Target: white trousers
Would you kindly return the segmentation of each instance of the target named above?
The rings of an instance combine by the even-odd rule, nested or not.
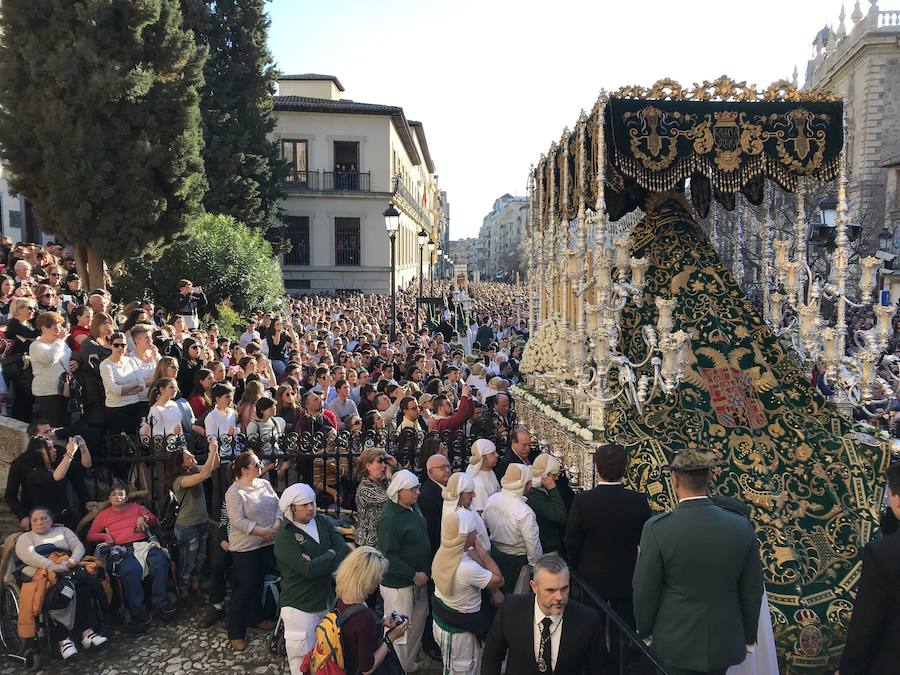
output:
[[[381,585],[380,590],[384,605],[384,613],[387,618],[394,611],[409,617],[410,625],[405,635],[393,642],[395,650],[404,669],[408,671],[416,661],[424,631],[428,610],[428,595],[427,586],[410,586],[398,589],[385,587]]]
[[[280,615],[284,625],[284,634],[287,656],[291,675],[301,675],[300,666],[305,656],[316,645],[316,628],[324,616],[326,612],[311,613],[288,607],[282,607]]]
[[[448,633],[438,626],[437,622],[433,622],[433,635],[441,650],[443,666],[442,675],[479,675],[482,650],[474,634],[469,632],[457,633]]]

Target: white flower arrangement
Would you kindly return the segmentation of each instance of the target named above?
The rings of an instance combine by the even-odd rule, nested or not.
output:
[[[522,373],[527,374],[548,372],[558,369],[561,363],[562,355],[560,349],[564,339],[564,330],[561,318],[555,315],[544,321],[536,332],[529,340],[525,348],[519,369]]]
[[[521,400],[539,411],[547,418],[569,433],[585,441],[594,441],[594,431],[567,417],[558,410],[548,405],[540,400],[528,391],[519,385],[515,385],[509,390],[517,400]]]

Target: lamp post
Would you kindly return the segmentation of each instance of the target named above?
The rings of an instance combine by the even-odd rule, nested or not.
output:
[[[391,202],[389,206],[383,213],[385,220],[385,225],[390,241],[390,249],[391,271],[390,275],[391,293],[390,339],[392,343],[396,338],[396,288],[395,275],[396,267],[395,258],[396,236],[399,226],[400,214]]]
[[[420,326],[419,314],[420,312],[420,307],[423,291],[423,253],[425,244],[428,239],[428,233],[422,228],[418,234],[418,241],[420,252],[420,257],[418,273],[417,275],[419,279],[419,290],[416,308],[416,329],[419,330]]]
[[[438,270],[437,270],[439,278],[441,278],[441,260],[443,253],[442,245],[438,244],[436,249],[437,259],[436,257],[437,262]]]
[[[427,244],[429,252],[429,267],[430,289],[430,296],[433,297],[434,290],[433,279],[433,266],[434,258],[433,254],[436,246],[434,242],[429,240],[428,244]]]

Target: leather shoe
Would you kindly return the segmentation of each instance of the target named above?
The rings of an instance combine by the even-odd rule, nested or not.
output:
[[[258,630],[266,632],[271,631],[275,628],[275,622],[268,620],[261,620],[252,627]]]
[[[442,659],[442,653],[437,645],[423,645],[423,649],[428,656],[432,659],[441,663]]]
[[[232,651],[238,652],[246,650],[246,643],[244,639],[229,639],[229,645]]]

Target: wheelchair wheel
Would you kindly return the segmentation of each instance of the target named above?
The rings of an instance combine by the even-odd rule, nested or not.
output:
[[[2,597],[0,597],[0,639],[8,654],[22,655],[24,647],[24,641],[19,637],[17,625],[19,610],[19,599],[18,592],[12,585],[4,585],[2,589]]]
[[[41,655],[39,650],[35,648],[27,651],[24,656],[24,664],[26,668],[36,672],[41,669]]]

